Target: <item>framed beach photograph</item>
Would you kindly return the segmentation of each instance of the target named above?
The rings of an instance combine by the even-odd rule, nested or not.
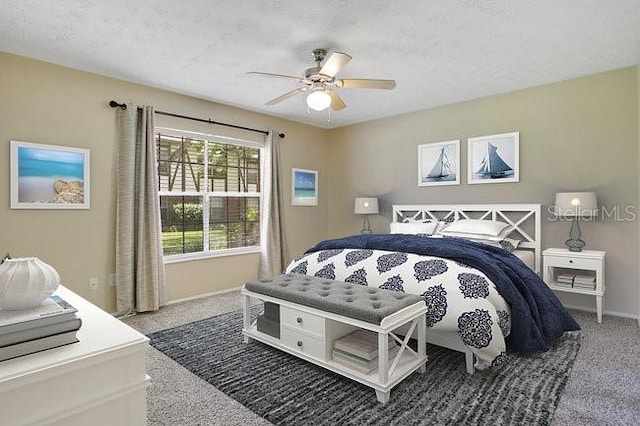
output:
[[[16,141],[10,141],[11,209],[90,209],[89,177],[90,169],[90,153],[88,149],[75,148]]]
[[[297,206],[317,206],[318,196],[318,171],[293,168],[292,171],[292,205]]]
[[[456,185],[460,184],[460,140],[454,140],[450,141],[440,142],[418,145],[418,186],[424,186],[451,185]]]
[[[501,134],[472,138],[468,138],[468,184],[519,182],[519,132]]]

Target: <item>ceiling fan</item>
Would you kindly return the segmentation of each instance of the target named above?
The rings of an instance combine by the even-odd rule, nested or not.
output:
[[[308,92],[306,100],[308,107],[319,112],[328,108],[336,111],[344,109],[346,105],[334,89],[359,88],[392,90],[396,85],[395,80],[363,79],[335,79],[336,75],[352,58],[349,54],[338,52],[333,52],[327,57],[327,50],[320,48],[312,51],[316,66],[305,70],[304,77],[298,77],[286,75],[258,72],[249,72],[248,74],[279,78],[291,80],[304,85],[267,102],[265,105],[271,106],[302,93]],[[325,63],[321,64],[326,58]]]

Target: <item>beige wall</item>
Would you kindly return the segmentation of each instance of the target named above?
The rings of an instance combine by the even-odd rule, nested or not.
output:
[[[109,100],[153,105],[159,110],[206,118],[261,129],[275,129],[286,134],[282,147],[287,236],[292,255],[326,237],[327,226],[327,180],[325,131],[305,125],[169,92],[74,70],[0,52],[0,143],[4,145],[0,152],[0,169],[4,172],[3,183],[0,187],[0,253],[11,252],[13,256],[37,256],[51,264],[60,272],[63,284],[109,311],[115,310],[115,290],[107,285],[109,273],[114,271],[115,185],[115,112],[108,105]],[[9,205],[9,143],[11,139],[91,149],[91,210],[10,210]],[[173,300],[238,286],[257,275],[258,255],[244,255],[170,264],[166,265],[168,297]],[[290,167],[319,170],[319,205],[315,207],[291,207],[290,202]],[[158,116],[158,124],[198,130],[194,122],[180,120],[174,121]],[[94,296],[88,289],[89,277],[99,277],[100,288]],[[215,134],[229,132],[228,128],[204,125],[202,129]],[[245,133],[245,138],[256,138],[254,133]]]
[[[638,212],[638,72],[635,67],[591,76],[351,126],[330,131],[329,235],[338,236],[359,232],[361,219],[353,214],[353,201],[356,196],[368,195],[380,197],[381,215],[371,219],[375,231],[387,232],[393,203],[541,203],[546,207],[553,203],[556,191],[596,190],[599,203],[609,209],[631,206]],[[582,224],[583,237],[591,249],[606,250],[606,279],[605,310],[628,315],[638,314],[638,220],[617,220],[612,217]],[[520,183],[467,185],[467,137],[520,131]],[[417,144],[461,139],[462,184],[458,186],[417,187]],[[570,225],[566,222],[551,222],[543,218],[543,247],[563,247]],[[567,304],[595,309],[595,298],[573,295],[560,295]],[[632,219],[621,210],[619,219]]]
[[[115,187],[115,113],[107,106],[109,100],[154,105],[157,109],[263,129],[275,129],[288,135],[282,143],[286,226],[291,258],[325,237],[357,233],[362,219],[353,214],[353,199],[360,195],[380,196],[382,215],[372,218],[374,230],[387,232],[392,203],[539,202],[548,207],[559,190],[594,190],[606,208],[637,206],[639,194],[640,130],[640,68],[615,71],[328,131],[178,94],[61,67],[0,52],[0,143],[7,144],[0,151],[0,166],[5,172],[5,184],[0,186],[0,253],[10,252],[15,256],[37,256],[57,267],[65,285],[111,312],[115,307],[114,289],[107,286],[108,276],[114,268]],[[12,139],[87,148],[91,149],[91,210],[10,210],[9,205],[9,143]],[[610,219],[582,224],[583,234],[589,248],[607,250],[607,287],[605,309],[622,314],[637,314],[640,300],[638,261],[638,222]],[[170,264],[166,265],[169,300],[174,300],[234,287],[256,276],[258,255],[241,255]],[[512,131],[520,131],[521,183],[467,186],[466,182],[466,138]],[[449,187],[417,187],[417,144],[461,138],[462,185]],[[319,170],[319,207],[291,207],[290,202],[290,167]],[[255,133],[234,133],[228,129],[158,116],[158,125],[255,138]],[[570,224],[544,221],[543,247],[562,247]],[[593,297],[563,297],[566,303],[593,308]],[[101,287],[94,296],[87,290],[89,277],[99,277]]]

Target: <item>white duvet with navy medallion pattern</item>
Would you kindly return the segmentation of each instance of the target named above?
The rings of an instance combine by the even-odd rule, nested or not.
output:
[[[459,333],[463,342],[476,356],[475,368],[481,369],[501,363],[505,357],[506,350],[505,339],[510,329],[510,311],[507,303],[500,295],[492,282],[481,271],[452,260],[408,253],[361,249],[336,249],[309,253],[293,261],[287,268],[286,272],[308,275],[418,295],[424,299],[428,309],[426,316],[427,326],[435,330]]]

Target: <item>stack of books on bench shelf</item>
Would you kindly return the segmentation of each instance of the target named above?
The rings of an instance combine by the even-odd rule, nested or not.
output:
[[[596,285],[596,281],[594,276],[580,275],[576,275],[573,282],[573,287],[578,289],[591,290],[595,290]]]
[[[0,309],[0,361],[9,359],[73,343],[78,342],[76,334],[81,325],[81,320],[78,316],[75,308],[58,296],[50,296],[42,305],[31,308],[20,310],[10,310]]]
[[[562,287],[571,288],[573,285],[575,275],[567,273],[559,273],[556,278],[556,283],[558,287]]]
[[[378,368],[378,333],[373,332],[368,330],[360,329],[336,340],[333,347],[333,361],[365,374],[372,372]],[[389,334],[389,346],[388,357],[390,364],[398,352],[399,348],[394,339]]]

